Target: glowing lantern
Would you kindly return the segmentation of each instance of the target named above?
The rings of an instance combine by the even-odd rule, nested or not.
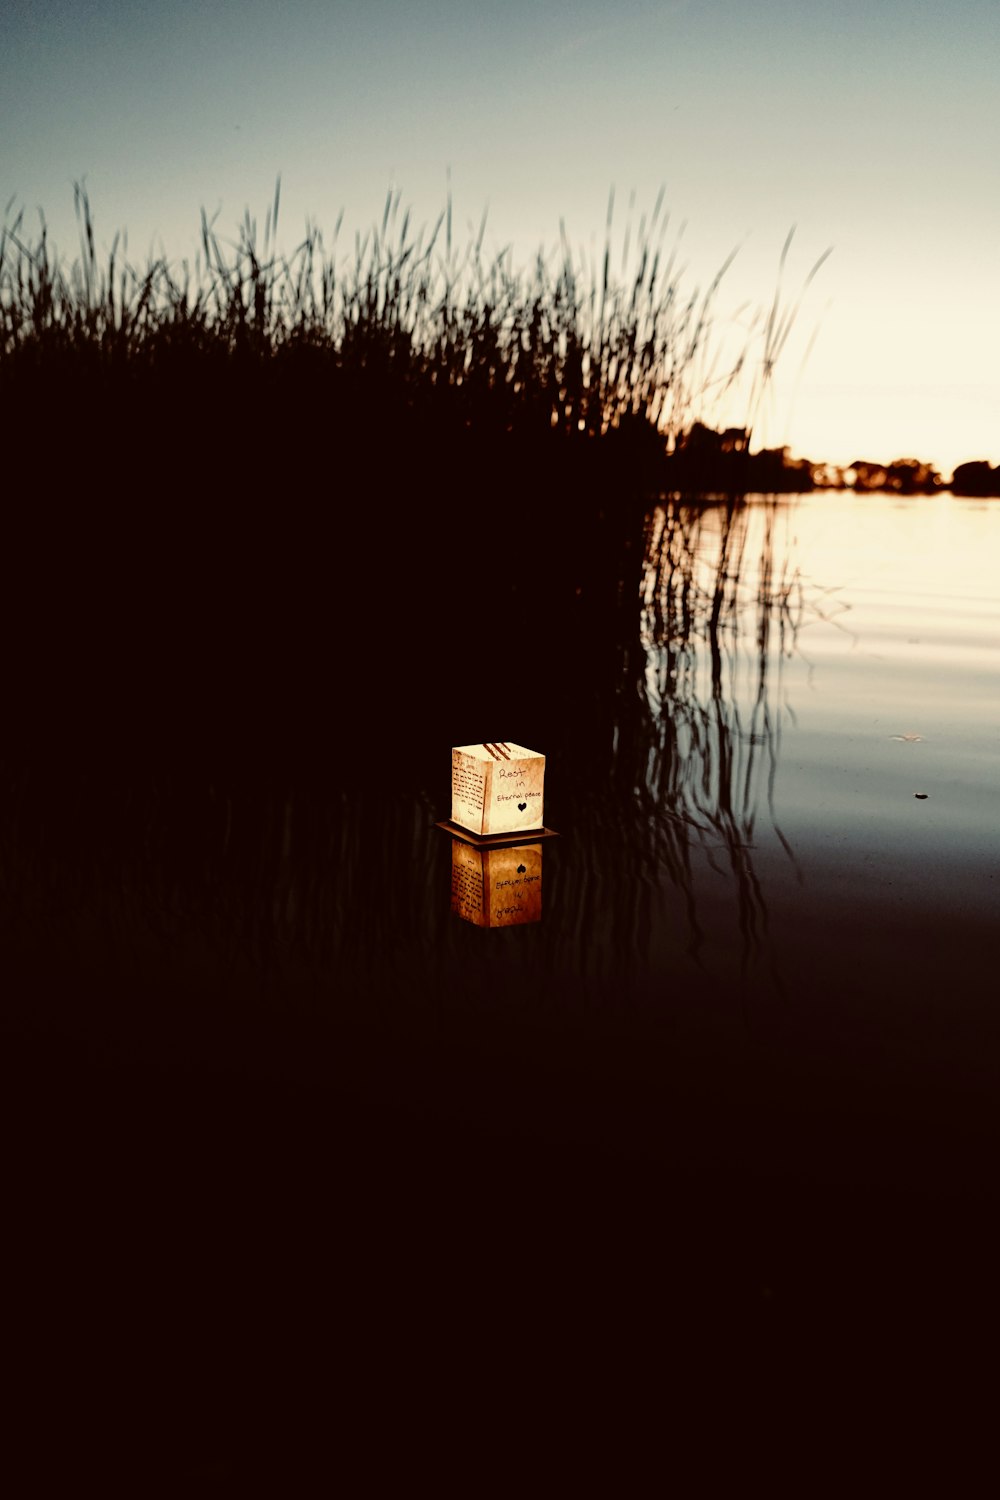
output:
[[[480,838],[543,830],[543,792],[545,757],[522,746],[505,742],[460,747],[452,749],[452,821]]]

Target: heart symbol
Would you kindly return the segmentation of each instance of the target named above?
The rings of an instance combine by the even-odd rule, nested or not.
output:
[[[522,874],[526,872],[526,867],[522,864],[517,867],[517,873]]]
[[[518,809],[523,812],[528,805],[524,802],[518,804]]]

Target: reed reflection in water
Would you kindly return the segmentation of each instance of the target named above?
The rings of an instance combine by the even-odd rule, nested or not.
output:
[[[513,964],[518,986],[574,1005],[589,996],[614,1005],[636,995],[660,1005],[675,982],[735,982],[769,960],[766,892],[753,863],[762,817],[791,857],[774,814],[782,729],[781,665],[794,646],[804,595],[787,550],[776,562],[774,504],[695,506],[668,500],[645,517],[641,550],[625,545],[612,587],[596,595],[581,641],[603,643],[600,652],[562,646],[561,619],[553,613],[535,644],[563,667],[563,698],[600,705],[594,721],[537,717],[527,728],[547,750],[552,819],[567,836],[550,846],[542,917],[540,847],[518,861],[539,876],[535,893],[513,913],[495,899],[504,880],[528,878],[486,867],[508,853],[453,852],[433,824],[447,807],[448,731],[428,725],[408,781],[356,775],[334,792],[305,780],[284,783],[217,768],[207,777],[195,764],[134,774],[120,761],[63,768],[52,781],[22,767],[7,787],[5,843],[10,941],[69,972],[100,968],[120,986],[140,983],[170,1008],[244,1006],[247,994],[328,1014],[358,1002],[411,1009],[449,992],[465,1004],[469,963],[478,974],[484,952],[471,953],[454,909],[477,925],[519,928],[485,935],[496,959],[485,986],[502,987]],[[479,890],[479,914],[455,888],[455,870],[471,857],[481,864],[461,877]]]
[[[798,621],[806,600],[788,550],[775,559],[776,504],[693,509],[672,503],[655,511],[648,532],[640,630],[646,660],[641,690],[648,713],[649,747],[641,793],[656,823],[655,809],[670,808],[674,816],[663,825],[666,833],[680,829],[695,836],[713,864],[722,856],[736,889],[745,963],[758,950],[767,929],[766,900],[751,857],[761,807],[790,859],[795,857],[779,826],[774,803],[782,727],[782,664],[795,648]],[[690,859],[675,849],[680,872],[690,869]]]
[[[554,787],[561,777],[573,834],[565,879],[570,890],[553,889],[546,920],[557,910],[571,938],[562,957],[585,985],[599,976],[603,989],[633,988],[661,1000],[673,977],[690,984],[708,976],[738,987],[763,965],[775,978],[778,964],[769,944],[766,889],[755,868],[755,845],[765,836],[795,869],[795,855],[778,822],[776,796],[783,722],[782,666],[795,649],[799,621],[810,607],[790,550],[778,535],[782,513],[777,503],[694,505],[673,498],[656,507],[645,520],[641,572],[630,632],[623,630],[617,645],[615,683],[607,685],[615,710],[605,764],[595,773],[591,756],[563,756],[552,775]]]

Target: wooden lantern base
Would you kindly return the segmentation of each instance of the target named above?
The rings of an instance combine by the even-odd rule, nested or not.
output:
[[[477,848],[482,849],[532,844],[544,839],[561,836],[554,830],[545,828],[481,836],[451,820],[441,820],[434,825],[449,834]]]

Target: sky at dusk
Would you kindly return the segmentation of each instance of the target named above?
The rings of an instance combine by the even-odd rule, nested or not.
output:
[[[663,190],[688,289],[707,285],[732,249],[738,254],[719,291],[719,317],[769,303],[787,233],[796,226],[784,276],[790,299],[828,246],[833,251],[806,292],[772,397],[756,423],[755,438],[821,461],[923,457],[946,473],[966,458],[1000,459],[1000,114],[996,85],[1000,16],[998,0],[754,0],[624,0],[613,7],[588,0],[514,0],[488,7],[470,0],[282,0],[6,0],[0,11],[0,198],[25,208],[29,230],[42,208],[59,249],[76,253],[73,183],[85,178],[101,244],[125,227],[134,263],[162,248],[171,259],[194,258],[202,206],[232,236],[248,205],[262,223],[279,172],[282,180],[282,244],[292,250],[309,217],[330,233],[342,208],[348,237],[380,218],[388,187],[397,187],[419,223],[433,224],[445,201],[450,172],[458,237],[488,209],[486,249],[512,244],[515,263],[558,245],[561,219],[574,249],[600,254],[610,187],[616,190],[616,235],[622,233],[633,193],[636,222]],[[719,337],[746,338],[744,311]]]

